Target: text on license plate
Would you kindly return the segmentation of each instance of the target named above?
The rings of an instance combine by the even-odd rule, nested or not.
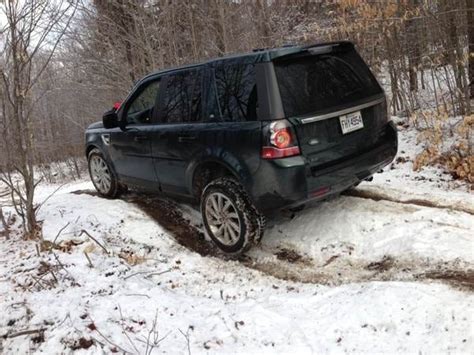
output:
[[[342,131],[343,135],[353,131],[361,129],[364,127],[361,113],[362,112],[359,111],[351,113],[341,116],[339,118]]]

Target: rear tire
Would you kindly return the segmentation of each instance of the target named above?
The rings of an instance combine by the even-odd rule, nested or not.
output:
[[[207,234],[220,250],[226,253],[235,254],[240,254],[248,250],[254,245],[258,244],[263,236],[265,220],[253,204],[242,186],[234,180],[229,178],[219,178],[209,183],[204,189],[201,198],[201,212],[204,226]]]
[[[88,164],[89,174],[92,182],[99,195],[105,197],[109,198],[113,198],[118,197],[122,190],[119,183],[115,173],[103,155],[100,150],[95,148],[96,149],[92,149],[88,156]]]

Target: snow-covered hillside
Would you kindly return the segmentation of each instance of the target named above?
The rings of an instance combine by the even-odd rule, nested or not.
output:
[[[37,202],[45,201],[39,212],[45,239],[55,243],[40,251],[32,241],[23,241],[17,232],[18,222],[12,222],[9,240],[0,232],[0,353],[13,354],[42,352],[48,354],[75,352],[85,354],[120,352],[133,353],[268,353],[384,352],[421,353],[472,353],[474,345],[474,198],[471,192],[433,167],[415,175],[411,170],[410,158],[415,148],[412,132],[401,132],[399,159],[383,173],[346,195],[307,208],[297,213],[283,213],[271,219],[262,243],[239,260],[232,260],[220,254],[203,238],[199,214],[193,207],[157,197],[145,197],[133,192],[118,200],[108,200],[95,196],[90,182],[69,183],[50,196],[60,185],[43,185],[38,188]],[[13,210],[6,207],[7,217],[13,218]]]

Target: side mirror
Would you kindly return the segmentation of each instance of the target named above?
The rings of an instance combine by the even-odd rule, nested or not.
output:
[[[103,124],[104,128],[108,129],[118,127],[118,118],[115,108],[104,113],[103,118]]]

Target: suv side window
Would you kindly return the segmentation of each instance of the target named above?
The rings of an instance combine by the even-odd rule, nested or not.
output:
[[[255,64],[238,64],[230,65],[221,64],[216,67],[215,72],[215,76],[218,100],[223,121],[252,121],[257,119],[258,102],[256,80]]]
[[[156,80],[146,84],[145,88],[135,97],[129,106],[125,116],[127,123],[132,124],[147,124],[151,123],[153,112],[158,94],[160,85],[160,81]]]
[[[202,69],[191,69],[169,75],[166,80],[166,90],[161,107],[162,107],[162,122],[174,123],[187,122],[201,122],[202,94]]]

